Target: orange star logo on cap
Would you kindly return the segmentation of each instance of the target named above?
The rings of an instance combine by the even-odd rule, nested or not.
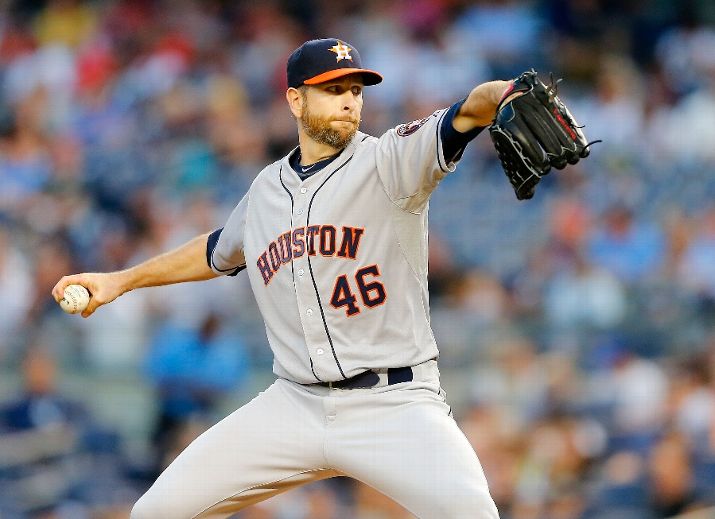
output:
[[[343,43],[339,41],[336,45],[328,49],[336,54],[336,61],[338,62],[341,60],[348,59],[352,61],[353,58],[350,54],[351,48]]]

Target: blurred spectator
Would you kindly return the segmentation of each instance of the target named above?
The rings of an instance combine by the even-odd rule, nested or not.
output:
[[[684,286],[702,298],[704,302],[715,306],[715,263],[713,259],[715,255],[715,208],[711,208],[696,221],[692,233],[692,238],[683,251],[678,272]]]
[[[554,275],[547,287],[544,299],[545,304],[544,311],[546,320],[557,329],[611,329],[623,321],[626,311],[626,296],[624,288],[617,278],[608,270],[591,264],[582,255],[576,254],[572,268],[563,269]]]
[[[651,506],[657,517],[670,517],[693,510],[697,499],[695,492],[692,467],[685,438],[674,433],[666,436],[657,443],[651,452],[648,461],[648,471],[652,483],[650,497]]]
[[[30,293],[31,303],[25,318],[27,323],[32,323],[58,311],[52,300],[48,301],[46,295],[59,277],[73,267],[73,260],[66,241],[60,236],[54,235],[41,241],[35,245],[34,254],[32,261],[34,284]]]
[[[93,505],[99,510],[107,506],[114,506],[118,497],[124,505],[136,497],[121,475],[123,464],[116,450],[117,435],[98,426],[83,403],[65,396],[58,388],[57,367],[53,358],[42,346],[29,349],[22,363],[24,391],[16,399],[5,403],[0,409],[0,488],[0,501],[21,517],[33,517],[41,512],[58,511],[71,505],[77,513],[86,514]],[[94,472],[92,478],[86,479],[82,466]]]
[[[3,303],[3,309],[0,313],[0,363],[5,359],[11,348],[15,346],[14,339],[23,334],[23,325],[28,311],[32,302],[32,292],[33,282],[31,269],[26,258],[18,248],[8,231],[0,226],[0,293],[14,295]]]
[[[46,186],[51,174],[49,157],[45,145],[45,138],[43,132],[43,110],[47,97],[47,91],[38,88],[25,98],[14,108],[0,141],[0,213],[19,218],[33,197]]]
[[[459,30],[465,47],[476,49],[494,65],[501,69],[495,71],[497,75],[512,75],[519,72],[519,56],[540,51],[538,38],[541,21],[534,16],[533,5],[513,0],[501,2],[482,0],[468,7],[456,20],[455,25]]]
[[[699,446],[706,446],[711,425],[715,422],[715,389],[712,385],[711,367],[705,357],[696,356],[681,364],[672,377],[673,385],[670,396],[671,400],[670,404],[673,408],[673,424],[688,442],[696,452],[701,450]],[[707,452],[706,448],[701,452]]]
[[[588,205],[583,203],[578,197],[566,195],[555,200],[551,209],[549,216],[549,223],[551,232],[557,244],[564,247],[568,250],[574,250],[583,246],[591,231],[593,217],[590,213],[590,209]]]
[[[627,155],[634,144],[638,141],[643,130],[643,101],[644,96],[641,78],[634,64],[622,56],[604,56],[599,65],[593,94],[575,105],[573,109],[580,122],[588,121],[586,131],[588,136],[593,139],[606,139],[609,143],[609,154]]]
[[[547,376],[541,364],[541,358],[536,355],[535,345],[527,339],[517,337],[507,338],[492,344],[489,353],[493,360],[484,367],[475,369],[471,391],[473,401],[503,407],[510,415],[510,421],[514,426],[521,428],[543,416],[547,412],[548,398],[548,383]]]
[[[689,93],[703,85],[703,73],[713,58],[710,51],[715,43],[715,30],[711,27],[702,25],[692,1],[681,2],[678,8],[678,18],[675,25],[662,34],[657,43],[656,50],[658,60],[666,75],[669,84],[678,95],[684,95]]]
[[[57,369],[54,360],[48,352],[38,348],[28,350],[22,365],[24,388],[24,394],[13,402],[6,403],[0,414],[3,429],[7,431],[19,431],[67,426],[76,427],[86,423],[87,415],[81,404],[66,398],[60,394],[57,387],[56,374]]]
[[[192,418],[208,418],[223,398],[245,382],[247,363],[244,347],[239,338],[225,327],[217,314],[208,314],[198,329],[188,328],[180,324],[168,321],[156,331],[147,360],[147,373],[158,394],[159,408],[153,437],[158,447],[162,468],[166,460],[166,453],[175,436],[182,426]]]
[[[35,19],[35,30],[38,42],[42,45],[61,44],[70,47],[76,47],[86,39],[97,23],[90,6],[77,0],[49,0],[45,8]]]
[[[671,155],[683,161],[704,161],[709,164],[715,161],[715,151],[710,145],[715,137],[715,129],[712,122],[715,117],[715,58],[710,57],[711,62],[702,70],[701,79],[703,84],[701,88],[687,95],[671,110],[669,118],[663,121],[665,125],[663,129],[665,138],[661,141]],[[706,48],[710,49],[715,48],[715,30],[711,34],[712,40]]]
[[[650,448],[665,420],[665,410],[668,387],[668,380],[662,368],[654,361],[638,357],[630,352],[623,350],[616,352],[613,369],[601,382],[603,392],[612,407],[612,433],[614,444],[641,452],[645,452]]]
[[[631,450],[617,450],[606,459],[599,469],[598,486],[594,493],[594,498],[590,503],[587,517],[594,517],[598,519],[605,519],[609,517],[617,517],[623,519],[654,519],[658,517],[651,513],[648,504],[649,495],[644,486],[646,475],[646,468],[644,460],[640,455]]]
[[[594,264],[609,270],[625,283],[633,283],[648,277],[654,275],[661,266],[664,258],[664,244],[660,230],[651,223],[636,222],[632,211],[622,206],[614,206],[608,210],[603,219],[603,226],[596,228],[588,244],[588,253]]]

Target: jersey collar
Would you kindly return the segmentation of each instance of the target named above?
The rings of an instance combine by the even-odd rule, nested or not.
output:
[[[286,171],[282,175],[282,179],[285,184],[289,186],[297,186],[303,183],[307,184],[312,182],[316,182],[328,176],[344,165],[352,156],[355,152],[358,145],[367,135],[358,131],[348,145],[328,164],[314,174],[302,181],[291,165],[291,157],[299,152],[299,146],[297,146],[289,153],[281,159],[282,169]]]

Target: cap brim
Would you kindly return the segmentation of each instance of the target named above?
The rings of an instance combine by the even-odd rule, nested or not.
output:
[[[338,68],[315,76],[304,81],[304,84],[311,85],[319,84],[352,74],[362,74],[363,76],[364,85],[368,86],[375,85],[381,82],[383,78],[380,74],[372,70],[356,68]]]

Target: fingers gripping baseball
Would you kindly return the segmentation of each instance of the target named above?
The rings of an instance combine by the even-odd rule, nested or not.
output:
[[[121,295],[123,292],[121,285],[113,274],[98,273],[85,273],[62,277],[52,290],[52,295],[56,302],[60,303],[65,297],[65,289],[71,285],[80,285],[86,288],[89,293],[89,301],[86,306],[81,312],[82,317],[88,317],[94,313],[99,307],[112,301]]]

